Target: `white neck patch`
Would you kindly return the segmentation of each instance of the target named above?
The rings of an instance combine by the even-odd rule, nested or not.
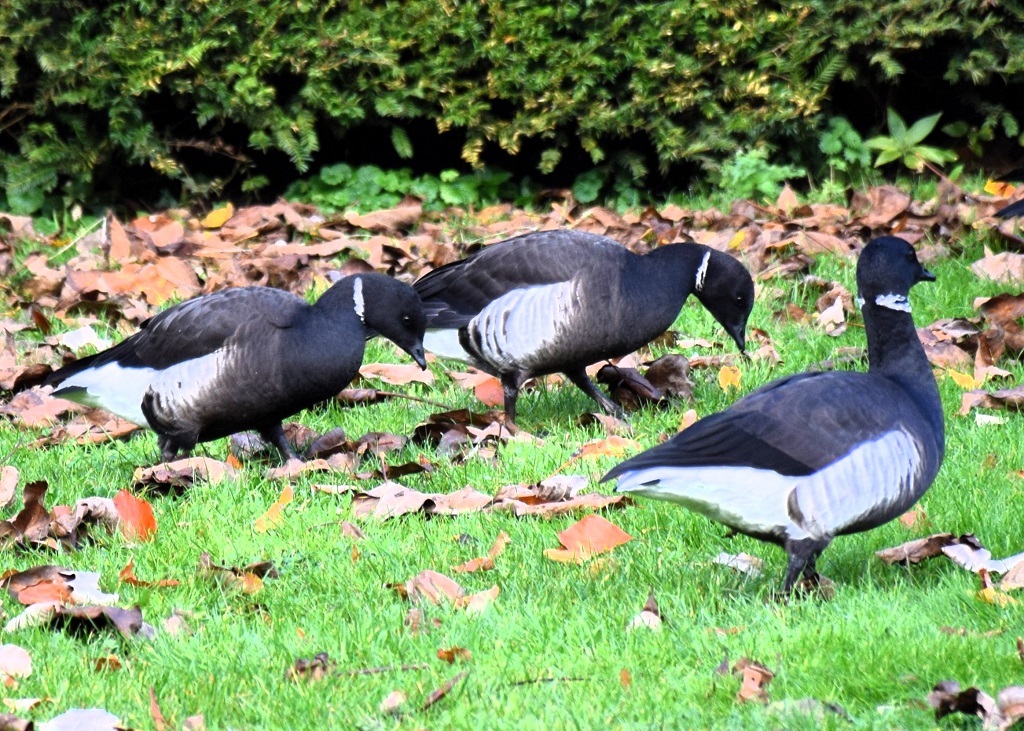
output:
[[[875,301],[876,305],[893,310],[911,313],[911,306],[906,296],[890,293],[891,294],[880,295],[876,296]]]
[[[357,277],[354,282],[353,289],[354,311],[365,325],[364,310],[364,300],[362,290],[362,279]]]
[[[696,273],[695,286],[695,292],[702,292],[711,254],[709,250],[704,256],[702,261]]]

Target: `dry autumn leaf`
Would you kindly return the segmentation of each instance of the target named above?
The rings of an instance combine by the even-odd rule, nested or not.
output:
[[[202,220],[202,226],[207,229],[215,229],[223,226],[233,217],[235,210],[233,205],[230,202],[225,205],[209,212]]]
[[[912,564],[941,555],[944,547],[962,542],[974,545],[979,545],[973,537],[968,535],[957,537],[950,533],[939,533],[923,538],[910,541],[895,547],[881,550],[876,552],[876,556],[888,564],[901,563]]]
[[[453,603],[464,595],[464,591],[458,583],[444,575],[432,570],[425,570],[405,583],[397,586],[401,588],[403,594],[416,604],[423,599],[434,604],[439,604],[446,599]]]
[[[29,677],[32,672],[32,662],[30,654],[25,649],[13,644],[0,645],[0,684],[9,689],[16,689],[18,685],[17,679]]]
[[[453,664],[456,660],[467,661],[471,660],[472,654],[468,649],[455,645],[449,648],[438,649],[436,654],[439,659],[449,664]]]
[[[268,508],[266,512],[257,519],[254,524],[254,528],[255,532],[260,534],[265,533],[279,526],[284,522],[283,511],[285,506],[292,502],[294,493],[291,485],[286,485],[275,502]]]
[[[995,255],[986,247],[984,257],[971,265],[972,272],[980,278],[1007,284],[1013,284],[1018,285],[1024,283],[1024,255],[1011,252],[1001,252]]]
[[[654,590],[652,589],[643,608],[640,613],[633,617],[627,626],[627,632],[641,627],[656,631],[661,631],[662,627],[663,619],[655,597]]]
[[[152,507],[149,503],[126,490],[121,490],[113,497],[113,503],[120,518],[120,529],[126,541],[144,541],[151,540],[157,531],[157,525]]]
[[[740,674],[742,678],[742,685],[737,694],[737,699],[742,702],[753,700],[764,702],[768,700],[767,687],[774,677],[774,673],[758,662],[742,657],[737,661],[732,670],[733,674]]]
[[[7,464],[0,471],[0,510],[6,510],[14,501],[20,476],[16,467]]]
[[[279,574],[271,562],[267,561],[253,563],[241,568],[224,566],[213,563],[211,556],[208,552],[203,552],[200,557],[198,574],[216,581],[226,590],[235,590],[245,594],[254,594],[262,590],[264,583],[263,578],[278,578]]]
[[[631,540],[632,537],[620,528],[597,514],[592,513],[558,534],[563,547],[559,549],[545,549],[544,554],[548,559],[563,563],[581,563],[593,556],[610,550]]]
[[[416,364],[367,363],[361,366],[358,373],[364,378],[376,378],[393,385],[404,385],[414,382],[422,383],[429,386],[434,384],[434,376],[430,370],[421,370]]]
[[[978,381],[971,375],[948,369],[947,373],[952,380],[960,387],[966,390],[975,389],[981,386],[982,382]]]
[[[995,699],[982,691],[974,687],[961,691],[959,683],[955,681],[944,681],[937,684],[929,694],[926,701],[935,709],[936,720],[955,712],[977,717],[982,720],[984,729],[995,731],[1006,731],[1024,719],[1024,686],[1012,686],[1002,689]]]
[[[156,581],[147,581],[141,580],[134,574],[134,560],[130,559],[128,564],[119,572],[118,578],[121,583],[126,583],[133,586],[137,586],[149,588],[168,587],[178,586],[180,581],[172,579],[164,579]]]
[[[180,488],[186,488],[198,481],[207,482],[212,485],[220,484],[223,480],[236,477],[238,473],[236,469],[224,462],[205,457],[190,457],[145,468],[136,468],[133,480],[137,489],[148,486],[170,486]]]
[[[732,389],[739,390],[741,386],[741,373],[738,367],[730,365],[726,365],[721,367],[718,373],[718,383],[723,392],[727,393]]]

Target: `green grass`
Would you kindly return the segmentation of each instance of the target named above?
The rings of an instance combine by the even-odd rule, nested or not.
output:
[[[1024,630],[1024,608],[987,606],[973,596],[978,579],[942,559],[909,568],[883,565],[873,551],[931,532],[890,524],[868,533],[837,539],[818,565],[836,584],[835,600],[769,601],[786,568],[783,552],[744,537],[726,538],[724,528],[669,504],[646,501],[605,515],[635,538],[613,552],[602,571],[550,562],[542,554],[577,517],[517,520],[505,515],[478,514],[428,520],[419,514],[383,523],[366,522],[357,560],[337,524],[350,517],[351,497],[310,493],[312,482],[345,481],[317,476],[301,479],[282,526],[261,536],[252,523],[275,499],[282,485],[265,480],[263,466],[252,464],[235,481],[196,485],[180,497],[151,497],[160,527],[155,541],[133,546],[113,536],[69,555],[6,552],[1,570],[51,563],[101,572],[103,589],[120,592],[122,606],[141,605],[146,620],[157,626],[177,608],[189,612],[192,635],[125,641],[105,632],[78,637],[48,629],[30,629],[2,638],[30,650],[35,672],[7,696],[52,698],[29,715],[41,721],[72,707],[104,707],[132,728],[153,728],[148,693],[151,686],[172,729],[201,711],[209,729],[632,728],[812,729],[848,727],[847,720],[736,702],[739,680],[713,672],[724,656],[756,658],[777,674],[768,691],[773,701],[817,700],[841,705],[861,728],[934,729],[934,717],[921,703],[934,683],[949,678],[990,692],[1021,681],[1022,666],[1013,642]],[[1005,426],[977,426],[972,417],[957,417],[961,390],[948,378],[939,381],[947,416],[947,458],[935,484],[922,502],[936,531],[975,532],[996,557],[1023,550],[1020,503],[1024,493],[1020,415],[1008,413]],[[527,392],[520,400],[520,425],[545,440],[544,446],[505,445],[497,465],[472,460],[458,466],[428,451],[435,473],[403,478],[408,486],[444,493],[470,484],[484,491],[546,477],[598,431],[573,424],[592,405],[576,389]],[[91,447],[15,448],[27,436],[6,425],[0,431],[0,449],[21,472],[23,480],[48,479],[50,506],[131,486],[133,469],[158,457],[153,435]],[[864,346],[863,330],[855,326],[836,339],[810,327],[776,323],[771,314],[790,299],[810,310],[818,293],[788,280],[765,285],[750,322],[770,333],[784,362],[772,369],[761,363],[742,364],[744,393],[773,378],[802,370],[844,346]],[[494,571],[456,577],[469,592],[500,585],[499,599],[480,617],[446,607],[424,606],[427,617],[442,622],[428,634],[411,636],[402,623],[410,605],[387,587],[429,568],[451,574],[450,567],[486,552],[502,529],[513,538]],[[1005,289],[976,280],[967,267],[981,252],[980,242],[968,241],[964,255],[934,264],[939,283],[917,287],[911,296],[919,326],[943,317],[970,316],[972,299]],[[373,429],[407,434],[436,408],[402,399],[366,407],[332,407],[306,412],[298,419],[320,431],[341,424],[352,437]],[[195,573],[202,551],[229,565],[271,558],[282,574],[253,597],[224,592]],[[343,671],[423,662],[427,669],[328,678],[317,684],[284,680],[293,661],[326,651]],[[646,446],[677,426],[682,408],[633,414],[635,437]],[[435,367],[437,387],[401,386],[409,393],[479,410],[481,406]],[[674,329],[731,345],[710,316],[691,300]],[[723,408],[736,397],[720,392],[714,371],[695,371],[697,410],[702,415]],[[766,559],[764,576],[750,579],[710,562],[720,551],[753,553]],[[666,622],[663,631],[625,630],[653,588]],[[147,589],[117,584],[117,573],[133,558],[140,579],[179,578],[177,588]],[[854,262],[822,258],[813,273],[853,286]],[[396,688],[408,693],[408,713],[399,719],[379,712],[378,704]],[[470,675],[426,712],[418,710],[430,693],[465,668]],[[578,463],[568,471],[588,475],[593,487],[614,458]],[[437,650],[455,645],[471,650],[472,659],[451,666],[435,658]],[[390,344],[374,342],[365,360],[402,360]],[[95,671],[94,661],[112,652],[125,662],[121,671]],[[199,451],[223,459],[228,445],[221,439]],[[422,450],[411,445],[391,462],[413,458]],[[967,637],[942,634],[942,626],[968,629]],[[2,606],[8,617],[20,610],[5,594]],[[633,678],[628,690],[619,681],[624,667]]]

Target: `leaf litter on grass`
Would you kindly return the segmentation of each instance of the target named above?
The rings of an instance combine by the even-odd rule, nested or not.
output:
[[[440,234],[442,227],[412,231],[424,214],[415,204],[377,215],[321,218],[311,208],[282,203],[234,210],[227,205],[192,225],[189,215],[142,217],[122,225],[112,218],[107,249],[119,271],[105,272],[109,262],[85,255],[62,272],[42,254],[29,279],[43,306],[65,312],[85,300],[95,310],[136,323],[155,312],[154,304],[162,298],[186,296],[201,279],[211,290],[234,284],[264,283],[302,293],[337,264],[328,258],[361,248],[370,258],[366,268],[390,268],[394,274],[413,277],[426,266],[437,266],[463,253]],[[900,191],[887,186],[856,194],[849,206],[801,204],[792,191],[785,191],[774,206],[737,205],[727,214],[666,209],[622,216],[597,208],[586,211],[559,204],[549,215],[517,214],[533,228],[572,225],[580,230],[613,235],[635,249],[692,238],[723,248],[744,248],[755,274],[798,272],[823,250],[845,256],[855,253],[867,227],[887,232],[895,225],[911,240],[941,226],[955,232],[962,229],[962,219],[952,206],[939,206],[925,212]],[[448,441],[471,455],[486,440],[499,444],[512,428],[496,420],[488,424],[466,424],[460,440],[450,436]],[[531,508],[544,500],[542,485],[508,487],[517,505]],[[975,345],[975,381],[981,368],[998,368],[998,349]],[[76,345],[65,340],[35,351],[55,365]],[[712,354],[695,365],[719,369],[736,363]],[[471,234],[483,237],[511,233],[509,222],[500,222],[499,227]],[[350,235],[361,225],[376,234],[363,242]],[[42,331],[51,324],[36,317],[30,326]],[[35,418],[49,423],[44,400]],[[61,326],[82,328],[89,324],[66,319]],[[87,439],[100,438],[99,429],[79,435]],[[196,280],[184,272],[183,263],[195,270]],[[76,438],[71,431],[53,441]],[[275,243],[295,234],[296,242]],[[996,373],[986,370],[985,379]]]

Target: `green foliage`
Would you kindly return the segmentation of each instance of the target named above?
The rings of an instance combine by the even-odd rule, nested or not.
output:
[[[717,185],[734,197],[759,199],[776,198],[785,182],[805,175],[806,171],[800,167],[789,165],[779,165],[768,162],[768,152],[763,148],[738,152],[722,166],[719,172]]]
[[[891,108],[888,111],[888,123],[889,135],[873,137],[865,142],[866,146],[879,152],[874,164],[876,168],[900,159],[907,168],[920,173],[928,163],[939,165],[957,160],[957,155],[951,150],[938,148],[921,144],[933,131],[942,113],[934,114],[919,120],[909,127],[896,111]]]
[[[983,153],[984,143],[990,142],[996,138],[997,132],[1001,132],[1006,138],[1016,138],[1018,144],[1024,146],[1024,135],[1016,118],[997,105],[983,105],[979,110],[985,114],[981,124],[972,124],[965,120],[958,120],[942,127],[942,132],[953,138],[963,139],[974,154],[980,157]]]
[[[828,126],[819,139],[819,149],[825,154],[828,168],[832,171],[839,171],[845,174],[848,180],[860,180],[872,164],[869,149],[862,137],[844,117],[833,117],[828,120]]]
[[[453,170],[445,170],[438,176],[425,175],[414,177],[409,169],[385,170],[371,164],[355,168],[343,163],[323,167],[318,175],[295,183],[285,192],[285,197],[310,203],[329,211],[353,209],[361,212],[393,207],[409,194],[419,197],[427,210],[440,210],[450,206],[466,208],[479,207],[495,203],[504,198],[515,198],[515,193],[507,184],[511,176],[507,171],[485,169],[463,174]]]
[[[582,173],[576,177],[572,185],[572,193],[576,200],[583,204],[600,203],[620,210],[639,207],[643,201],[641,192],[637,185],[646,173],[646,169],[638,156],[627,153],[622,153],[616,156],[616,165],[607,164],[598,166]]]
[[[230,177],[245,174],[249,191],[266,182],[264,171],[252,169],[260,153],[285,154],[300,173],[307,170],[326,133],[334,137],[365,123],[390,130],[392,147],[405,159],[415,153],[406,130],[413,119],[462,135],[461,160],[479,169],[486,148],[516,155],[529,148],[539,171],[553,172],[569,150],[583,149],[595,165],[607,165],[626,140],[651,148],[660,171],[684,161],[714,169],[740,148],[794,149],[793,140],[814,140],[832,109],[835,85],[899,86],[913,69],[915,86],[967,89],[965,102],[983,118],[966,121],[992,133],[1020,135],[1016,119],[1003,107],[1004,81],[1024,73],[1024,10],[1016,3],[989,4],[983,0],[916,0],[910,4],[845,0],[756,4],[741,0],[625,4],[611,0],[571,3],[548,0],[494,0],[487,2],[265,0],[256,13],[250,0],[87,1],[9,0],[0,6],[0,186],[9,205],[27,213],[51,200],[63,206],[84,200],[94,188],[134,194],[134,170],[156,171],[180,195],[216,195]],[[606,184],[628,196],[630,185],[616,170]],[[945,66],[933,64],[935,48],[949,49]]]

